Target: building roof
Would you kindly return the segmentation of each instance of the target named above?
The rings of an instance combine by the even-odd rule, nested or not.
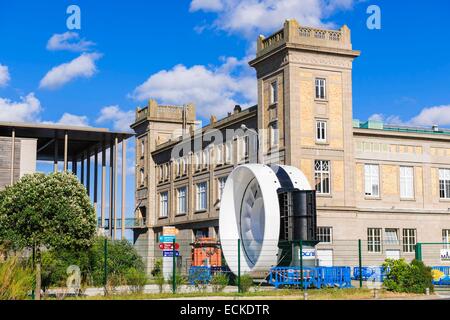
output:
[[[54,139],[58,142],[58,160],[64,159],[64,141],[65,133],[68,133],[68,157],[69,161],[80,158],[81,153],[88,151],[92,154],[95,146],[100,147],[104,142],[106,148],[109,148],[114,138],[117,137],[119,143],[133,136],[133,133],[125,132],[114,132],[104,128],[59,125],[38,123],[3,122],[0,122],[0,136],[11,136],[13,128],[17,138],[37,139],[37,160],[45,160],[49,161],[54,159],[55,148]]]
[[[425,138],[433,137],[437,139],[437,138],[441,137],[446,139],[450,139],[450,130],[448,129],[439,128],[438,126],[426,127],[419,127],[396,125],[384,124],[383,122],[379,121],[370,120],[366,122],[361,122],[355,118],[353,121],[353,127],[356,129],[361,129],[360,132],[371,130],[372,132],[377,131],[381,133],[388,134],[397,134],[408,135],[408,134],[412,137],[422,136]]]

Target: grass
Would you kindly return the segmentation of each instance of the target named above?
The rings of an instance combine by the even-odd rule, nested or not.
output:
[[[174,294],[170,293],[152,294],[122,294],[106,296],[80,297],[70,299],[93,300],[141,300],[164,299],[185,299],[202,297],[221,298],[261,299],[268,298],[271,300],[283,300],[287,299],[304,300],[303,291],[290,289],[281,289],[281,290],[249,292],[240,294],[236,293],[226,293],[222,292],[216,293],[204,293],[200,292],[190,293],[180,293]],[[360,300],[373,299],[373,291],[368,289],[359,289],[355,288],[347,289],[333,289],[307,290],[309,300]],[[391,293],[393,292],[382,291],[378,296],[383,299],[398,299],[419,297],[423,295]]]

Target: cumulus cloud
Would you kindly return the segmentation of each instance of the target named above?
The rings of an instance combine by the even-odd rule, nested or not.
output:
[[[245,64],[246,58],[240,60],[233,57],[222,58],[222,63],[219,67],[211,66],[197,65],[189,67],[180,64],[175,66],[169,70],[162,70],[152,75],[143,83],[136,88],[131,96],[137,100],[145,100],[153,97],[161,103],[167,104],[182,105],[189,102],[195,103],[198,115],[206,118],[212,115],[222,116],[232,109],[235,104],[242,104],[244,107],[256,103],[256,94],[257,88],[253,71]]]
[[[111,123],[114,130],[122,131],[126,132],[131,131],[130,126],[135,120],[135,115],[134,111],[128,110],[130,111],[125,111],[121,109],[118,105],[110,105],[112,106],[107,106],[101,109],[99,117],[96,119],[96,123],[100,124],[105,123]]]
[[[191,0],[190,11],[198,11],[215,12],[217,16],[213,23],[214,26],[231,33],[242,34],[247,37],[252,38],[261,33],[270,33],[280,28],[286,18],[295,18],[302,24],[310,26],[323,27],[333,27],[332,23],[324,22],[330,15],[338,10],[347,10],[353,7],[355,0]]]
[[[66,32],[62,34],[55,34],[48,40],[47,45],[47,49],[51,51],[64,50],[77,52],[81,52],[89,50],[96,43],[80,38],[79,34],[75,32]]]
[[[10,80],[10,76],[8,67],[4,65],[0,64],[0,87],[6,86]]]
[[[409,119],[403,120],[399,115],[393,115],[375,114],[370,117],[369,120],[375,120],[382,121],[387,124],[401,125],[412,126],[430,126],[434,125],[443,126],[450,126],[450,105],[443,105],[439,106],[428,107],[423,109],[415,116]]]
[[[42,123],[51,124],[56,124],[61,125],[74,126],[89,127],[89,123],[88,118],[87,116],[81,116],[68,113],[64,113],[59,120],[55,122],[49,121],[45,121]]]
[[[39,121],[39,115],[42,109],[40,101],[35,97],[34,93],[31,93],[24,97],[20,97],[20,101],[13,101],[9,99],[4,98],[0,98],[0,121],[21,122],[35,122]]]
[[[64,63],[51,69],[44,77],[40,82],[40,88],[51,89],[58,88],[73,80],[77,78],[90,78],[97,72],[97,68],[95,62],[100,59],[102,55],[98,53],[83,53],[78,57],[68,63]]]

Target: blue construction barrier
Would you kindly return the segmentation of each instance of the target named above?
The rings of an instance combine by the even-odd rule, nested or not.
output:
[[[368,267],[362,267],[362,280],[365,281],[374,281],[383,282],[387,275],[389,271],[388,269],[380,266],[372,266]],[[352,279],[355,280],[359,280],[360,278],[360,268],[358,267],[354,267],[353,270],[353,275]]]
[[[199,283],[204,284],[208,284],[212,276],[211,273],[211,268],[206,266],[191,266],[189,270],[188,282],[192,285],[199,284]]]
[[[443,274],[440,278],[434,278],[433,280],[433,284],[436,285],[450,285],[450,266],[435,266],[437,267],[432,267],[432,270],[434,270],[438,271]]]
[[[335,287],[344,288],[351,288],[351,271],[350,267],[303,267],[303,288],[310,288]],[[277,288],[281,286],[302,286],[301,267],[274,267],[270,269],[269,279],[269,283]]]
[[[200,283],[205,284],[210,283],[211,279],[215,274],[220,273],[230,274],[231,270],[227,267],[211,266],[190,266],[189,271],[188,282],[193,285],[196,284]]]

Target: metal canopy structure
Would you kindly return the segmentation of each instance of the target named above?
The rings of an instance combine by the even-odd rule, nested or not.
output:
[[[0,136],[11,137],[11,184],[14,183],[14,170],[15,138],[35,139],[37,143],[37,149],[36,160],[41,161],[54,161],[54,172],[58,171],[58,162],[63,162],[63,171],[68,171],[70,162],[72,173],[78,176],[81,183],[85,185],[88,194],[93,201],[97,213],[99,202],[99,174],[100,176],[100,205],[101,227],[105,227],[105,222],[109,222],[107,228],[112,239],[117,238],[117,225],[121,227],[122,238],[124,238],[125,224],[117,222],[117,205],[116,207],[118,176],[118,156],[119,144],[122,145],[122,163],[121,186],[122,192],[121,199],[122,209],[120,221],[125,221],[126,157],[126,140],[135,135],[131,133],[110,131],[104,128],[100,128],[31,123],[0,122]],[[108,207],[109,219],[105,219]],[[109,151],[109,164],[107,158],[107,151]],[[99,166],[99,155],[101,155],[101,163]],[[109,201],[108,206],[106,202],[107,196]],[[108,186],[106,185],[107,179],[108,174]]]

